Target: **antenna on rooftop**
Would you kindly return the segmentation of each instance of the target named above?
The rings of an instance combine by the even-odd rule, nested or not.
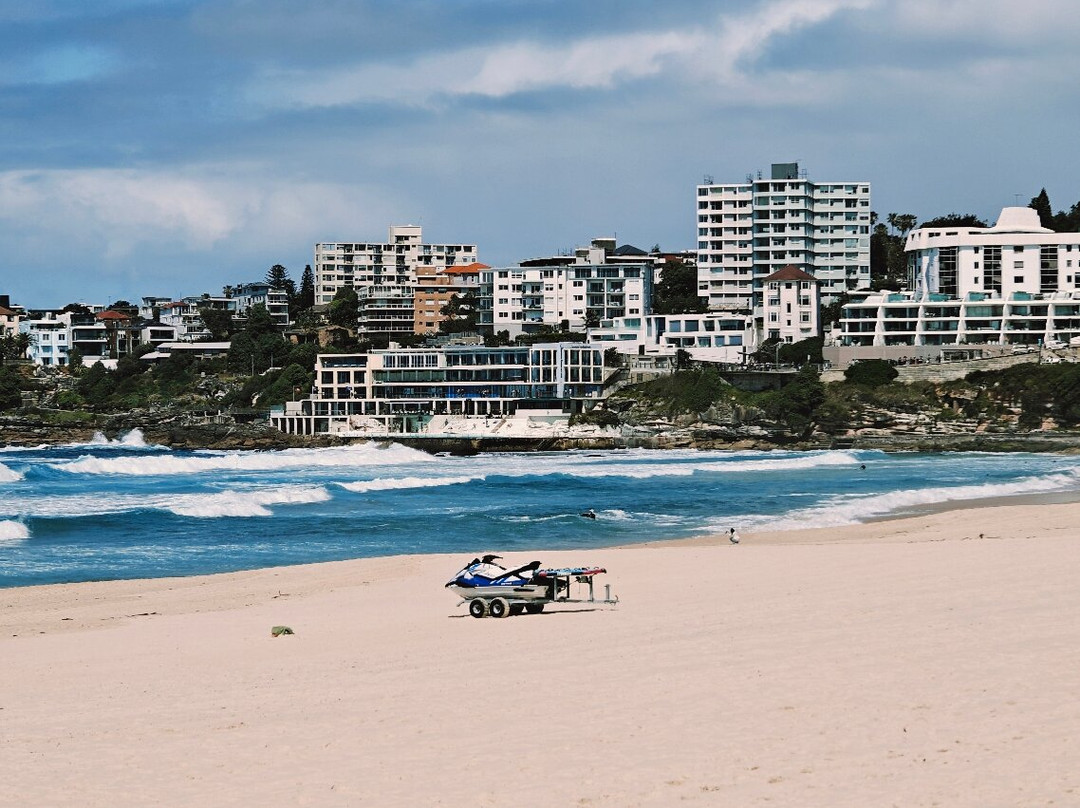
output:
[[[1014,198],[1015,206],[1019,207],[1019,202],[1021,194],[1017,193],[1015,195],[1014,193]]]

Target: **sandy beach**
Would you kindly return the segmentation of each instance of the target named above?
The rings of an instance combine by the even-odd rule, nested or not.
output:
[[[46,806],[650,806],[693,805],[870,806],[1016,806],[1080,804],[1080,504],[1027,504],[951,511],[837,529],[746,535],[737,547],[722,538],[613,549],[527,553],[507,561],[604,565],[620,605],[611,609],[566,608],[505,619],[472,620],[442,585],[467,558],[418,555],[200,577],[0,589],[0,804]],[[274,625],[289,625],[296,634],[272,638]]]

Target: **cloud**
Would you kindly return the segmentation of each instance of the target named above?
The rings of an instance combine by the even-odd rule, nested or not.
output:
[[[78,170],[12,171],[0,173],[0,226],[0,250],[6,266],[76,267],[85,264],[132,275],[148,287],[166,277],[173,289],[179,268],[196,265],[209,282],[188,278],[197,293],[223,284],[222,269],[249,261],[260,278],[269,255],[278,257],[270,263],[307,259],[315,241],[357,231],[357,222],[376,221],[385,226],[386,211],[396,209],[395,197],[360,185],[347,186],[277,177],[263,167],[229,165],[203,165],[183,170],[94,169]],[[89,286],[93,279],[86,277],[79,284]]]
[[[644,78],[672,74],[684,81],[700,82],[702,67],[711,80],[732,84],[745,77],[743,70],[778,36],[821,22],[842,11],[867,8],[877,0],[781,0],[764,4],[749,14],[723,16],[713,25],[646,33],[638,32],[586,37],[563,43],[522,40],[492,46],[463,48],[425,56],[404,64],[357,64],[316,69],[274,68],[265,69],[252,85],[251,97],[271,106],[322,107],[393,101],[406,105],[424,105],[459,96],[478,96],[497,99],[528,91],[609,89]]]

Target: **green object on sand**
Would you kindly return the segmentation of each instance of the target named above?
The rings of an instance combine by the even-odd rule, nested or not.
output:
[[[291,628],[287,626],[280,625],[278,626],[274,626],[271,630],[272,636],[276,637],[280,636],[284,634],[291,635],[295,633]]]

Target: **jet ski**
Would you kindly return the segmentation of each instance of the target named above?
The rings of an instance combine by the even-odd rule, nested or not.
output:
[[[464,599],[501,597],[525,600],[535,600],[550,599],[554,581],[536,576],[540,566],[539,560],[510,570],[498,563],[502,558],[496,555],[485,555],[471,561],[444,585]]]

